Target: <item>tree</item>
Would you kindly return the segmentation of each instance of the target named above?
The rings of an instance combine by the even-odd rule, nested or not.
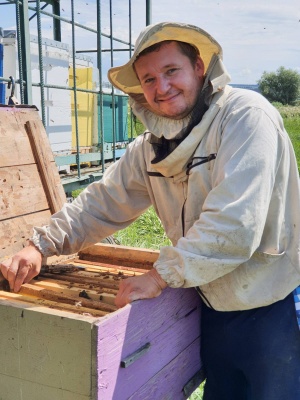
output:
[[[261,78],[258,82],[259,88],[262,94],[271,102],[279,102],[283,104],[294,104],[298,98],[300,94],[300,75],[297,71],[290,69],[286,69],[282,66],[277,69],[277,72],[269,72],[271,73],[264,72]]]

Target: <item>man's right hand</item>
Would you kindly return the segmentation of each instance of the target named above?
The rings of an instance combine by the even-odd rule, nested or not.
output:
[[[0,264],[1,271],[5,279],[7,279],[11,290],[17,293],[20,289],[22,284],[30,282],[35,276],[39,274],[41,268],[42,260],[42,255],[38,249],[32,244],[30,244],[24,248],[13,256],[13,257],[2,262]]]

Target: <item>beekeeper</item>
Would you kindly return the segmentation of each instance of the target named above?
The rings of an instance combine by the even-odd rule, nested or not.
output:
[[[113,85],[129,95],[133,112],[147,130],[129,145],[124,156],[106,171],[101,181],[93,183],[71,204],[66,204],[61,211],[52,216],[48,226],[35,228],[31,244],[1,266],[2,273],[8,280],[12,289],[18,291],[22,283],[30,281],[40,270],[42,256],[74,253],[128,226],[152,204],[172,244],[161,249],[159,258],[151,271],[141,276],[123,280],[115,303],[120,307],[134,300],[159,296],[166,286],[177,288],[195,287],[203,300],[201,350],[206,373],[204,400],[300,400],[300,335],[296,318],[293,291],[300,283],[299,240],[299,177],[294,152],[280,115],[259,93],[228,87],[230,78],[222,62],[222,49],[215,39],[198,27],[185,24],[167,22],[149,26],[138,37],[133,56],[127,64],[109,70],[108,77]]]

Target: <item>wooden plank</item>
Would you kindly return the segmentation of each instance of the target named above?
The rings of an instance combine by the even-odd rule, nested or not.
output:
[[[45,396],[36,397],[34,391],[37,384],[44,388],[47,393],[71,392],[72,399],[90,398],[92,382],[94,372],[91,365],[93,358],[92,349],[93,325],[89,322],[97,319],[73,314],[60,312],[60,316],[51,314],[56,310],[51,310],[47,313],[39,312],[30,305],[25,309],[0,304],[0,335],[1,339],[0,344],[1,361],[0,366],[0,377],[7,376],[19,379],[30,384],[25,400],[40,399],[49,399]],[[4,396],[3,387],[0,383],[0,395]],[[13,398],[24,400],[25,396]],[[51,400],[61,398],[53,396]]]
[[[9,167],[0,169],[0,180],[1,184],[0,191],[0,221],[18,216],[49,209],[49,207],[39,175],[39,173],[36,165],[30,165]]]
[[[78,259],[79,260],[74,260],[74,265],[84,265],[91,266],[91,270],[92,272],[94,266],[95,270],[102,271],[103,273],[108,272],[113,275],[113,273],[117,275],[121,274],[127,276],[132,276],[139,275],[145,273],[145,268],[142,268],[128,267],[101,262],[101,263],[93,261],[84,260],[84,263],[83,261]]]
[[[153,264],[157,259],[159,255],[159,251],[123,246],[102,243],[98,243],[83,250],[78,253],[80,259],[107,263],[112,264],[124,266],[135,267],[143,269],[148,269],[152,268]]]
[[[80,298],[77,293],[71,293],[65,294],[63,291],[59,292],[49,289],[44,288],[37,285],[27,283],[22,285],[19,292],[21,295],[23,294],[45,299],[45,300],[54,301],[58,303],[64,303],[68,304],[75,305],[80,302],[82,307],[89,308],[102,311],[112,312],[117,310],[117,307],[113,305],[104,303],[100,300],[96,301],[89,299],[84,298]]]
[[[35,307],[41,307],[45,308],[46,307],[50,309],[69,312],[82,315],[82,314],[97,318],[102,317],[108,314],[109,312],[82,307],[81,304],[75,305],[68,304],[62,303],[58,303],[54,301],[42,299],[30,296],[27,296],[23,294],[19,294],[16,296],[9,292],[0,291],[0,298],[8,300],[13,301],[15,305],[22,306],[24,303],[29,304],[34,304]],[[67,317],[67,315],[64,316]]]
[[[83,395],[66,390],[62,388],[55,388],[44,385],[34,382],[30,380],[26,381],[24,379],[20,379],[16,377],[12,377],[4,374],[0,374],[0,400],[91,400],[90,395]]]
[[[74,295],[75,292],[78,297],[80,292],[84,289],[90,298],[95,301],[102,301],[103,295],[103,291],[97,287],[97,289],[88,287],[83,288],[82,285],[68,285],[68,283],[63,281],[59,282],[56,281],[54,275],[53,279],[44,279],[40,280],[40,279],[34,281],[35,286],[44,287],[42,288],[49,289],[55,291],[62,292],[68,295]],[[114,305],[113,300],[115,296],[110,296],[111,301],[107,303]]]
[[[17,165],[28,164],[32,164],[35,162],[34,157],[31,150],[31,146],[26,132],[23,125],[20,125],[18,120],[15,116],[15,112],[11,109],[4,109],[0,108],[1,117],[0,120],[0,144],[1,142],[0,150],[0,167],[7,167]]]
[[[54,213],[59,211],[67,199],[63,196],[60,189],[61,184],[58,185],[55,175],[54,171],[49,169],[49,165],[53,162],[53,155],[49,144],[45,137],[44,132],[44,128],[40,120],[34,121],[27,121],[25,125],[32,148],[33,153],[39,169],[41,179],[50,207],[51,212]]]
[[[97,324],[99,328],[98,333],[98,400],[105,399],[123,400],[129,397],[173,359],[200,335],[200,299],[194,289],[173,289],[167,288],[157,299],[137,301],[110,315],[105,317]],[[149,351],[127,368],[120,368],[121,360],[133,354],[147,343],[151,343]],[[200,351],[198,357],[200,366]]]
[[[155,375],[144,385],[132,395],[127,400],[139,400],[168,399],[185,400],[200,384],[202,379],[195,380],[194,384],[191,388],[191,392],[186,394],[183,389],[190,379],[194,375],[199,371],[201,364],[199,364],[200,344],[200,337],[190,344],[187,348]]]
[[[31,237],[33,232],[32,227],[35,226],[41,226],[45,225],[48,221],[51,215],[49,210],[44,211],[22,216],[16,218],[0,221],[0,261],[4,259],[9,257],[22,249],[26,244],[27,240]]]

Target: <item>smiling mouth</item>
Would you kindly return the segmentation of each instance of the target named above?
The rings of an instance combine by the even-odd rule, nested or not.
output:
[[[180,94],[181,93],[177,93],[175,94],[170,96],[166,98],[159,98],[155,101],[159,103],[160,102],[170,102],[177,98]]]

